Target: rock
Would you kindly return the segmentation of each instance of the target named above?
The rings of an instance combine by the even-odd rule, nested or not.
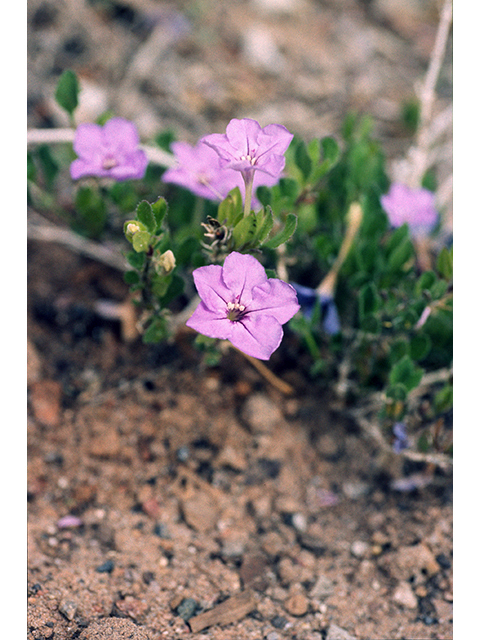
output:
[[[417,608],[418,604],[417,598],[414,593],[412,589],[408,583],[404,581],[401,581],[395,590],[392,598],[395,603],[405,608],[409,609],[413,609]]]
[[[266,396],[262,394],[253,394],[247,399],[243,408],[243,416],[246,421],[252,430],[256,432],[272,432],[275,427],[283,418],[282,414],[277,404],[276,404]]]
[[[308,611],[309,605],[308,599],[301,593],[296,593],[291,596],[285,601],[284,606],[285,610],[292,615],[298,617],[305,615]]]
[[[349,633],[349,632],[342,628],[332,623],[329,627],[325,640],[356,640],[356,638]]]
[[[309,593],[310,597],[321,598],[326,598],[334,593],[334,583],[325,575],[321,574],[312,588]]]
[[[356,500],[364,496],[368,493],[370,489],[370,485],[367,483],[359,481],[354,482],[344,482],[342,488],[343,492],[348,499]]]
[[[400,547],[395,555],[394,564],[394,568],[395,576],[401,580],[408,580],[414,577],[416,585],[423,583],[426,579],[435,575],[440,571],[440,566],[429,548],[424,543],[411,546]]]
[[[355,540],[352,544],[350,548],[352,555],[358,558],[362,558],[367,555],[370,547],[366,542],[359,540]]]
[[[71,600],[62,600],[59,605],[59,611],[66,619],[70,621],[74,619],[76,613],[78,608],[77,603]]]
[[[142,628],[136,625],[133,621],[125,618],[110,617],[91,622],[87,628],[83,630],[79,637],[79,640],[152,640],[152,637]]]
[[[195,530],[199,532],[204,533],[214,528],[219,518],[219,509],[217,504],[205,493],[198,491],[195,495],[190,498],[183,500],[181,506],[183,516],[187,524]]]
[[[62,389],[60,384],[53,380],[41,380],[32,384],[31,389],[30,399],[35,419],[43,425],[49,427],[57,427],[60,421],[61,401]]]
[[[246,554],[243,558],[239,573],[244,587],[251,586],[261,591],[265,590],[267,583],[265,578],[265,574],[268,567],[268,561],[266,556],[262,553],[254,553]]]

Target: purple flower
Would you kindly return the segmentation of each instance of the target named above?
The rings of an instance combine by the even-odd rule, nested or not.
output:
[[[162,180],[167,183],[174,183],[190,191],[200,197],[212,200],[221,200],[226,197],[229,191],[238,186],[244,199],[245,195],[245,184],[240,174],[236,171],[221,167],[218,154],[209,146],[200,140],[194,147],[185,142],[175,142],[170,145],[177,162],[177,166],[169,169],[162,175]],[[255,175],[253,188],[263,185],[272,186],[279,180],[267,174]],[[261,206],[257,199],[253,197],[252,201],[255,208]]]
[[[120,181],[143,178],[148,162],[146,154],[139,147],[139,135],[134,124],[122,118],[111,118],[103,127],[97,124],[89,123],[79,125],[76,131],[73,146],[78,158],[71,163],[70,170],[71,176],[74,180],[87,176],[107,177]]]
[[[322,317],[322,323],[324,331],[329,335],[336,335],[341,331],[341,327],[337,309],[333,296],[319,293],[314,289],[295,283],[291,283],[297,293],[298,301],[301,306],[304,316],[309,319],[311,318],[316,301],[319,300]]]
[[[435,208],[434,203],[435,196],[432,192],[424,188],[412,189],[405,185],[398,183],[392,184],[388,193],[380,197],[381,204],[387,215],[391,225],[395,228],[407,223],[413,237],[419,237],[426,236],[432,232],[438,221],[438,213]]]
[[[220,158],[220,165],[225,168],[229,168],[241,172],[246,182],[250,181],[255,171],[260,171],[278,179],[285,166],[284,154],[294,136],[282,125],[271,124],[261,128],[258,122],[252,119],[245,118],[243,119],[232,119],[226,128],[226,134],[211,134],[203,137],[202,141],[214,149]]]
[[[292,286],[278,279],[268,279],[264,268],[255,257],[233,252],[226,257],[223,267],[218,265],[210,265],[196,269],[193,273],[195,284],[201,300],[196,310],[186,324],[200,333],[209,337],[229,340],[234,346],[248,355],[267,361],[279,346],[283,337],[282,325],[292,318],[299,309],[296,293]]]

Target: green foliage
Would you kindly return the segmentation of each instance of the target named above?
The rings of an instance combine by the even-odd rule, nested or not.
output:
[[[56,87],[55,98],[58,104],[72,117],[74,112],[78,105],[79,85],[76,74],[72,70],[67,70],[62,73],[59,79]]]
[[[296,135],[286,153],[286,166],[282,178],[272,187],[259,186],[256,195],[262,206],[245,214],[240,188],[233,189],[220,203],[204,200],[177,185],[161,183],[164,168],[150,163],[143,181],[111,182],[93,179],[72,186],[71,201],[58,206],[58,186],[74,156],[71,145],[55,149],[44,144],[27,153],[28,202],[63,215],[77,232],[99,240],[122,229],[128,249],[124,254],[129,266],[124,276],[142,311],[143,340],[151,344],[169,338],[171,314],[184,306],[194,293],[190,275],[195,267],[222,262],[231,251],[250,253],[264,263],[268,277],[277,277],[276,268],[286,267],[291,281],[315,288],[334,274],[329,286],[340,318],[341,331],[332,337],[322,324],[322,303],[318,299],[309,313],[299,313],[288,323],[301,352],[299,360],[313,380],[331,388],[348,368],[348,402],[352,404],[373,394],[383,399],[376,417],[386,429],[399,420],[418,420],[418,411],[412,408],[415,392],[433,372],[448,371],[452,362],[453,320],[453,248],[432,251],[431,269],[420,270],[416,243],[406,225],[392,231],[379,199],[389,186],[383,149],[373,136],[373,119],[349,113],[338,135],[304,141]],[[453,397],[451,379],[442,378],[422,397],[430,422],[451,412]],[[54,97],[72,118],[78,103],[79,86],[75,74],[68,70],[60,77]],[[217,366],[221,357],[216,341],[199,335],[195,342],[208,366]],[[404,105],[403,123],[413,131],[418,123],[418,105],[413,102]],[[435,439],[419,428],[414,439],[418,448],[426,451],[436,447]],[[153,142],[168,152],[176,134],[165,130],[157,135]],[[358,203],[362,215],[345,251],[345,243],[352,229],[352,203]],[[435,174],[423,175],[423,184],[434,189]],[[110,113],[102,115],[100,122],[114,115]]]

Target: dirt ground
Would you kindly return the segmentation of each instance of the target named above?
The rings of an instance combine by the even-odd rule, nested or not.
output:
[[[172,342],[153,347],[125,337],[118,322],[98,315],[98,301],[126,302],[128,293],[121,273],[54,243],[28,242],[28,640],[174,639],[211,640],[352,640],[452,639],[452,479],[450,470],[434,469],[429,484],[404,492],[400,480],[425,467],[386,456],[338,411],[328,384],[312,387],[295,361],[295,339],[289,335],[267,366],[295,389],[292,395],[283,394],[239,353],[227,351],[218,367],[204,367],[188,330],[180,330]],[[231,117],[254,117],[264,122],[280,122],[303,137],[334,134],[350,107],[372,113],[390,159],[402,154],[410,142],[398,119],[402,103],[426,68],[435,32],[436,2],[277,1],[168,3],[140,0],[122,2],[29,2],[29,127],[66,126],[50,97],[62,69],[74,68],[88,87],[81,107],[85,119],[92,119],[107,106],[138,123],[145,137],[166,126],[191,143],[206,132],[221,131]],[[452,99],[448,63],[439,84],[439,110]]]

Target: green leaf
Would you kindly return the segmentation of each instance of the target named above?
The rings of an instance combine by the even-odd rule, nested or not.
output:
[[[416,361],[420,361],[426,357],[430,351],[432,345],[431,338],[426,334],[421,333],[413,336],[409,343],[409,351],[411,359]]]
[[[404,402],[406,400],[408,393],[407,389],[405,385],[401,383],[395,383],[389,385],[386,389],[385,393],[387,398],[396,401]]]
[[[405,237],[399,245],[393,250],[388,259],[388,266],[389,270],[395,272],[401,270],[405,270],[407,264],[406,264],[413,255],[414,251],[413,246],[409,237]]]
[[[168,326],[165,316],[154,317],[145,331],[142,337],[142,341],[147,344],[155,344],[160,342],[168,337]]]
[[[374,314],[379,309],[381,301],[380,297],[377,292],[376,286],[373,282],[369,282],[360,290],[359,297],[359,309],[360,319],[363,320],[367,316]]]
[[[274,221],[273,213],[271,207],[267,205],[265,212],[264,219],[259,230],[257,235],[256,240],[260,245],[263,244],[268,237],[273,227]]]
[[[182,277],[175,273],[171,274],[170,282],[166,292],[161,298],[161,303],[164,308],[173,300],[182,294],[184,290],[185,283]]]
[[[168,207],[167,201],[161,196],[156,202],[151,205],[152,210],[156,225],[156,233],[160,230],[162,223],[167,213]]]
[[[410,356],[406,355],[394,365],[390,372],[389,379],[390,385],[400,383],[406,386],[407,392],[418,386],[423,376],[423,369],[416,367]]]
[[[287,214],[284,228],[276,235],[266,241],[264,244],[265,247],[272,249],[276,248],[287,241],[293,234],[295,232],[297,224],[297,216],[293,213]]]
[[[304,141],[300,140],[297,145],[295,152],[295,162],[297,166],[300,170],[303,175],[305,181],[307,181],[310,175],[312,168],[312,161],[307,151],[306,145]]]
[[[453,278],[453,247],[451,247],[449,251],[446,247],[443,247],[438,256],[436,266],[439,273],[442,277],[449,281]]]
[[[31,153],[29,151],[27,154],[27,180],[31,181],[35,181],[36,177],[36,169],[34,161]]]
[[[132,241],[133,248],[137,252],[144,252],[148,251],[150,243],[151,238],[151,234],[147,231],[139,231],[134,234]]]
[[[59,170],[59,166],[57,162],[52,155],[50,148],[46,145],[42,145],[37,148],[37,153],[45,179],[48,187],[52,187]]]
[[[239,223],[234,228],[232,233],[236,249],[242,249],[249,245],[253,240],[257,232],[257,220],[256,216],[253,212],[241,219]]]
[[[437,414],[442,413],[448,411],[452,408],[453,404],[453,388],[450,383],[446,383],[443,388],[439,390],[436,394],[434,398],[434,407]]]
[[[189,265],[191,261],[191,258],[195,253],[198,248],[199,243],[197,238],[190,236],[185,239],[175,251],[175,254],[177,265]]]
[[[232,189],[223,201],[219,204],[218,211],[218,220],[222,225],[224,220],[227,227],[235,226],[242,216],[243,214],[242,196],[238,187]]]
[[[136,215],[138,220],[145,226],[146,230],[150,233],[154,233],[156,229],[156,222],[152,207],[147,201],[143,200],[138,205],[136,209]]]
[[[55,98],[58,104],[72,116],[78,104],[79,86],[78,80],[76,75],[72,70],[67,70],[62,73],[59,79],[56,87]]]
[[[79,227],[81,232],[86,232],[89,237],[98,237],[104,229],[107,216],[107,208],[104,200],[100,195],[97,190],[89,187],[80,187],[76,193],[75,202],[75,206],[77,211],[80,215]]]
[[[130,270],[130,271],[125,272],[124,276],[124,280],[126,284],[130,285],[134,285],[138,284],[140,279],[138,274],[137,271]]]
[[[142,253],[138,253],[135,251],[130,251],[126,254],[126,258],[129,264],[135,269],[140,269],[143,267],[145,260],[145,255]]]
[[[261,204],[265,207],[271,204],[272,197],[271,196],[271,190],[270,188],[263,185],[258,186],[258,187],[256,191],[256,195]]]

